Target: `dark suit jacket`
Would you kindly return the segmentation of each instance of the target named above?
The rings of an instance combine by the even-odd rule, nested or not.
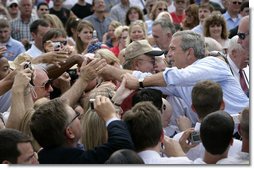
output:
[[[110,123],[107,128],[108,130],[108,143],[101,145],[97,147],[93,150],[85,151],[75,148],[56,147],[52,148],[45,148],[41,150],[38,154],[39,158],[39,162],[42,164],[103,164],[110,156],[114,151],[121,149],[133,149],[134,147],[131,137],[126,125],[123,121],[117,120]]]

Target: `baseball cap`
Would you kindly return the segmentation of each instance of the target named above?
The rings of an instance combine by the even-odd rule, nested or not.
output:
[[[18,0],[7,0],[6,5],[8,7],[9,7],[13,4],[16,3],[18,6]]]
[[[125,60],[127,61],[135,58],[143,54],[150,56],[159,56],[163,54],[164,52],[160,50],[154,50],[150,44],[149,44],[147,40],[136,40],[138,41],[134,41],[127,46],[125,50]]]

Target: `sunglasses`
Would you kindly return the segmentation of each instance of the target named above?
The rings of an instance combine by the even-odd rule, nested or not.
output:
[[[244,40],[245,39],[248,34],[249,36],[249,33],[237,33],[237,34],[239,38],[239,39]]]
[[[14,8],[18,7],[18,5],[14,3],[15,4],[11,4],[9,7],[11,8],[16,7]]]
[[[36,87],[40,87],[46,89],[44,90],[49,90],[50,86],[51,88],[52,83],[52,79],[49,79],[49,80],[45,82],[40,86],[33,86]]]
[[[243,3],[241,2],[235,1],[231,2],[235,5],[237,4],[240,5]]]
[[[62,43],[60,44],[64,46],[67,45],[67,40],[63,40],[65,41],[53,41],[53,43],[58,43],[56,42],[60,43]]]
[[[167,8],[158,8],[159,11],[167,11]]]
[[[81,114],[79,112],[75,111],[76,115],[74,117],[67,125],[68,127],[77,117],[78,119]]]

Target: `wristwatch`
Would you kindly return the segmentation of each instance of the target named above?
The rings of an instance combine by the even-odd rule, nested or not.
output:
[[[144,88],[144,85],[143,84],[144,78],[139,78],[138,80],[139,84],[139,88]]]

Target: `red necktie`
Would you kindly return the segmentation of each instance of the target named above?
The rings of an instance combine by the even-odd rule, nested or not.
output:
[[[248,87],[244,78],[243,71],[244,70],[240,70],[239,72],[240,76],[240,84],[242,88],[242,89],[246,94],[248,91]]]

